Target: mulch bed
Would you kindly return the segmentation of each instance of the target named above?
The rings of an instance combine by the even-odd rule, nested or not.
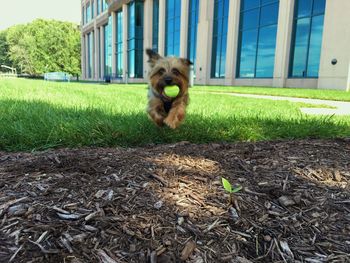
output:
[[[242,262],[350,262],[350,139],[336,140],[309,140],[253,143],[196,145],[185,142],[169,145],[155,145],[143,148],[100,148],[64,149],[35,153],[0,153],[0,262],[102,262],[106,263],[123,262]],[[221,184],[221,176],[244,188],[236,194],[232,206]]]

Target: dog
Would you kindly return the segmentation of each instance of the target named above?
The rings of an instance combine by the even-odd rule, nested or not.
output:
[[[172,129],[178,128],[185,118],[186,111],[189,101],[189,96],[188,92],[190,67],[193,63],[189,60],[184,58],[168,57],[163,57],[151,49],[147,49],[146,52],[149,58],[148,62],[150,67],[149,76],[148,75],[149,81],[148,104],[147,113],[151,120],[159,127],[166,125]],[[164,91],[165,87],[175,85],[179,87],[179,93],[175,98],[171,98],[166,95]]]

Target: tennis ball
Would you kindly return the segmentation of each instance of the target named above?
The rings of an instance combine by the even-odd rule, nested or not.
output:
[[[164,94],[169,97],[176,97],[179,93],[180,91],[178,86],[174,85],[175,86],[166,86],[164,89]]]

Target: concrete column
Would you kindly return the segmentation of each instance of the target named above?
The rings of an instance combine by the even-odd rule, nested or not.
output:
[[[225,85],[233,85],[236,77],[236,70],[238,51],[239,30],[240,14],[240,0],[236,0],[234,1],[230,1],[229,6],[229,13],[228,28],[227,39],[226,66],[225,81]]]
[[[105,62],[105,44],[104,46],[105,40],[105,33],[103,25],[100,30],[101,42],[101,48],[100,52],[101,58],[101,79],[104,79],[105,71],[105,66],[104,68]]]
[[[94,68],[95,73],[94,76],[97,81],[99,78],[99,51],[100,53],[99,46],[99,27],[98,29],[95,25],[94,37],[95,35],[94,41],[95,51],[94,55],[95,59]]]
[[[349,51],[350,43],[350,18],[349,14],[350,6],[350,1],[326,1],[326,7],[325,12],[323,34],[322,47],[319,72],[318,88],[323,89],[332,89],[349,90],[349,75],[350,49]],[[331,64],[333,59],[338,60],[335,65]]]
[[[84,79],[85,79],[86,76],[85,71],[85,56],[84,58],[85,50],[85,37],[82,33],[81,36],[81,78]]]
[[[91,32],[92,45],[91,49],[92,47],[92,64],[91,75],[91,79],[95,79],[95,72],[96,74],[95,65],[95,61],[96,63],[95,57],[96,47],[95,36],[95,32],[93,29]]]
[[[122,7],[123,17],[123,81],[126,82],[128,77],[128,6],[125,4],[124,3]]]
[[[181,14],[180,41],[180,57],[186,58],[187,56],[187,48],[188,40],[187,42],[188,36],[188,30],[189,10],[189,0],[182,0],[181,7]]]
[[[116,76],[117,69],[116,64],[116,46],[117,34],[116,36],[117,31],[116,30],[117,16],[116,12],[112,12],[111,14],[112,18],[112,54],[112,75],[115,76]]]
[[[350,63],[349,61],[348,71],[348,75],[347,84],[346,91],[350,92]]]
[[[294,4],[295,0],[280,0],[279,5],[279,12],[277,32],[276,39],[275,60],[273,80],[273,87],[285,87],[288,76],[289,65],[290,57],[290,50],[292,37],[293,25]]]
[[[86,75],[86,79],[89,79],[89,61],[88,57],[89,53],[88,45],[89,47],[88,39],[89,41],[88,36],[88,34],[86,34],[85,37],[85,53],[84,51],[86,63],[85,64]]]
[[[144,38],[143,43],[144,51],[148,48],[152,48],[152,38],[153,12],[153,0],[148,0],[144,2]],[[145,52],[143,52],[143,64],[144,76],[142,77],[146,78],[148,73],[148,58]]]
[[[214,5],[214,1],[210,0],[201,0],[200,5],[199,19],[198,23],[197,44],[197,55],[196,78],[196,84],[206,84],[209,82],[211,66],[211,59],[212,39],[213,27]]]
[[[165,15],[166,9],[166,5],[165,0],[160,0],[159,3],[159,29],[158,48],[158,53],[162,56],[164,56],[165,52],[165,25],[166,13]]]

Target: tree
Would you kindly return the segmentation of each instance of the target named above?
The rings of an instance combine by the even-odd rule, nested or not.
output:
[[[34,75],[38,75],[49,72],[61,71],[76,75],[80,73],[81,56],[80,33],[78,26],[72,23],[59,21],[38,19],[29,24],[14,26],[8,29],[6,34],[7,50],[7,56],[12,63],[20,72]]]
[[[9,58],[9,47],[6,39],[7,35],[7,31],[1,31],[0,34],[0,65],[4,65],[11,66],[12,64]]]

